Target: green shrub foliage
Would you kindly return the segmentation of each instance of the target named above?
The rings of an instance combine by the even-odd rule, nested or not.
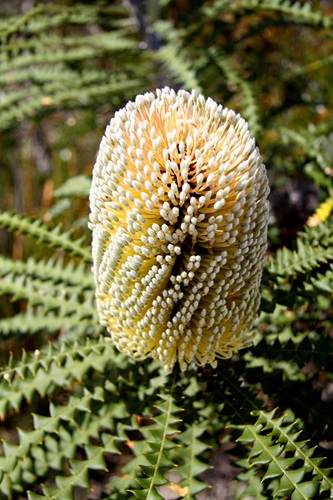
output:
[[[0,283],[0,499],[49,499],[96,498],[113,500],[140,499],[164,499],[166,490],[185,500],[213,498],[216,482],[221,481],[214,457],[221,456],[231,464],[232,498],[333,499],[333,337],[332,295],[333,275],[333,225],[332,220],[333,170],[332,7],[329,3],[283,0],[258,0],[182,2],[171,0],[162,2],[38,2],[29,10],[6,7],[0,17],[0,114],[1,142]],[[267,164],[272,193],[267,262],[263,273],[261,310],[257,320],[255,344],[212,369],[192,369],[167,375],[157,361],[136,362],[116,351],[104,329],[98,324],[91,267],[90,235],[87,229],[90,176],[99,140],[112,113],[136,95],[165,85],[195,89],[244,115]],[[42,134],[50,150],[54,168],[35,168],[29,144]],[[27,179],[32,169],[36,192],[31,200],[25,191],[10,195],[22,173]],[[39,201],[48,176],[56,185],[51,203],[44,207]],[[73,170],[65,158],[68,151],[86,164]],[[327,205],[310,220],[320,203]]]

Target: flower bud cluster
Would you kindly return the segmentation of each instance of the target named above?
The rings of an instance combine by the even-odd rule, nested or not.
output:
[[[266,247],[268,211],[268,181],[259,151],[250,135],[247,122],[234,112],[195,92],[189,93],[184,90],[178,92],[166,88],[141,95],[115,114],[105,132],[94,169],[90,200],[91,205],[90,226],[93,231],[93,267],[96,285],[96,300],[101,323],[107,327],[117,348],[135,358],[142,359],[150,356],[161,361],[169,371],[177,360],[184,371],[189,363],[216,365],[217,359],[230,357],[234,351],[251,344],[251,330],[260,302],[259,289]]]

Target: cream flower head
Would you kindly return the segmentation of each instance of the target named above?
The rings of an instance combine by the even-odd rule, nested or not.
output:
[[[93,232],[93,267],[96,285],[96,299],[100,321],[108,329],[117,348],[132,357],[142,359],[150,356],[161,361],[169,371],[177,360],[184,371],[189,363],[217,365],[217,358],[229,358],[234,351],[250,345],[252,338],[251,330],[260,302],[259,289],[266,247],[268,210],[268,181],[259,151],[250,135],[247,122],[236,113],[197,93],[181,90],[177,93],[167,88],[138,96],[115,114],[105,132],[94,169],[90,200],[91,205],[90,226]]]

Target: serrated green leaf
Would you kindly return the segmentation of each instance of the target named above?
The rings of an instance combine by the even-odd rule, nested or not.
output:
[[[145,489],[147,490],[129,490],[129,492],[133,493],[137,499],[138,498],[140,500],[147,500],[148,498],[151,500],[163,500],[163,498],[155,489],[151,490]]]
[[[292,457],[288,458],[275,458],[275,460],[269,464],[268,468],[263,478],[263,480],[270,479],[272,478],[281,476],[281,472],[284,470],[286,471],[296,462],[297,458],[295,457]],[[289,472],[286,472],[286,475],[289,476]]]
[[[279,486],[279,492],[288,491],[292,491],[295,485],[301,483],[306,471],[303,469],[299,469],[295,470],[290,470],[284,475],[281,478]]]
[[[44,243],[53,247],[57,247],[73,255],[76,255],[80,257],[88,263],[92,262],[91,252],[82,245],[83,240],[82,238],[75,241],[72,240],[72,233],[61,233],[61,226],[51,228],[38,219],[34,220],[31,218],[9,212],[0,212],[0,226],[8,229],[12,231],[16,231],[36,238],[39,242]]]
[[[312,498],[320,485],[325,491],[329,489],[333,490],[333,478],[329,477],[331,470],[320,468],[323,458],[314,456],[316,447],[306,449],[307,440],[298,441],[299,432],[293,431],[294,426],[287,423],[289,418],[287,413],[282,417],[275,418],[276,411],[270,412],[258,411],[257,416],[257,421],[255,425],[246,425],[239,442],[244,438],[245,443],[253,442],[252,449],[249,453],[249,458],[252,467],[264,466],[265,472],[262,480],[270,480],[270,486],[274,495],[292,493],[292,498],[299,499]],[[302,482],[305,471],[313,475],[313,487],[310,481]],[[300,460],[304,463],[303,469],[299,468],[292,470],[293,465]],[[284,454],[287,449],[289,454],[293,452],[293,456],[285,457]]]
[[[292,500],[305,500],[314,498],[318,490],[319,482],[315,480],[311,480],[313,481],[309,481],[298,484],[297,487],[292,494],[291,499]]]

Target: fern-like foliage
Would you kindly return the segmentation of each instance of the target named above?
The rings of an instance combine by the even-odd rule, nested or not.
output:
[[[333,259],[333,251],[332,246],[333,242],[332,229],[332,222],[330,219],[327,223],[317,228],[310,232],[307,229],[297,240],[295,250],[290,250],[283,248],[277,251],[276,257],[269,262],[268,271],[273,275],[286,277],[295,275],[297,273],[304,273],[318,267],[323,263],[327,263]]]
[[[307,294],[312,294],[313,297],[321,293],[326,292],[329,296],[333,290],[330,288],[331,278],[331,267],[333,260],[333,226],[332,221],[330,218],[317,226],[312,228],[307,228],[300,234],[296,241],[295,249],[288,249],[284,247],[278,249],[274,258],[270,260],[265,270],[264,277],[264,281],[271,284],[271,293],[263,297],[265,302],[264,307],[270,309],[272,303],[278,303],[290,306],[299,298]]]
[[[196,422],[191,425],[187,425],[186,430],[179,435],[179,441],[181,445],[177,453],[177,458],[181,460],[181,466],[177,468],[177,473],[181,478],[182,480],[180,484],[183,497],[188,499],[195,498],[201,492],[206,489],[208,485],[198,478],[206,471],[207,471],[208,467],[206,463],[198,458],[207,450],[208,446],[205,442],[199,439],[207,429],[205,423],[196,423]]]
[[[197,77],[196,72],[193,68],[193,63],[191,60],[191,54],[184,51],[184,47],[182,45],[181,33],[176,32],[173,28],[172,24],[165,22],[160,22],[155,25],[156,32],[165,40],[163,46],[156,52],[155,56],[159,62],[163,64],[168,72],[175,77],[176,81],[177,81],[186,88],[191,88],[197,90],[198,92],[202,92],[202,88]]]
[[[258,411],[256,423],[245,426],[243,433],[239,438],[239,442],[250,444],[252,448],[249,454],[250,466],[258,469],[263,467],[265,472],[261,480],[263,485],[269,481],[270,485],[269,489],[273,497],[277,496],[281,497],[290,494],[293,500],[316,498],[318,494],[328,491],[331,497],[333,493],[333,480],[331,468],[321,467],[325,457],[314,457],[315,447],[308,446],[308,440],[301,439],[301,432],[296,428],[296,424],[292,415],[286,414],[276,418],[276,410],[270,412]]]
[[[217,13],[221,13],[222,9],[228,9],[232,11],[238,11],[241,9],[245,9],[253,11],[256,10],[273,11],[288,15],[300,23],[315,25],[322,25],[327,28],[332,25],[332,20],[329,16],[325,16],[322,12],[312,10],[312,6],[310,2],[304,2],[289,0],[241,0],[231,4],[223,0],[215,0],[213,7],[209,8],[210,15],[215,16]]]
[[[174,426],[180,421],[178,415],[181,409],[176,405],[171,395],[167,396],[162,396],[162,402],[155,407],[162,413],[154,418],[155,424],[149,428],[146,442],[148,449],[143,455],[146,465],[141,462],[140,468],[145,477],[136,479],[141,489],[132,490],[136,498],[143,499],[149,498],[158,500],[163,498],[158,491],[159,487],[169,482],[165,477],[165,472],[170,470],[175,466],[169,457],[170,451],[177,445],[172,438],[177,431]]]
[[[120,90],[123,95],[142,85],[142,75],[130,78],[131,66],[128,62],[128,57],[137,58],[141,52],[136,41],[131,32],[126,10],[114,5],[104,6],[74,5],[64,9],[60,4],[40,4],[24,15],[18,15],[9,26],[6,19],[0,19],[0,35],[2,42],[2,50],[0,56],[0,65],[3,84],[7,84],[8,88],[0,102],[1,130],[13,127],[20,120],[42,115],[59,108],[86,107],[93,104],[101,103],[111,96],[115,97]],[[111,72],[102,67],[103,58],[112,56],[117,63]],[[82,32],[80,37],[65,34],[70,26],[75,26]],[[92,60],[101,62],[92,69],[91,64]],[[3,77],[10,73],[10,83]],[[91,26],[93,30],[83,30],[87,26]],[[23,37],[29,36],[29,42]]]
[[[242,114],[247,120],[252,134],[255,135],[260,131],[260,123],[258,107],[251,84],[242,77],[237,70],[233,61],[223,54],[218,54],[216,50],[210,48],[208,52],[213,61],[221,70],[224,77],[228,79],[229,84],[234,84],[239,88],[241,95],[241,105],[240,105]]]
[[[19,431],[20,443],[4,449],[5,455],[1,461],[1,468],[3,476],[1,483],[1,489],[5,494],[10,495],[13,488],[13,481],[9,481],[9,471],[14,481],[14,491],[24,491],[25,478],[30,475],[29,482],[46,474],[49,464],[56,469],[65,456],[70,462],[71,475],[66,477],[56,476],[57,488],[44,487],[44,492],[48,498],[70,498],[73,488],[77,485],[89,487],[87,476],[88,469],[103,468],[103,452],[117,452],[111,438],[97,432],[101,425],[110,431],[114,425],[114,420],[125,417],[125,406],[117,401],[109,400],[109,404],[103,405],[103,411],[108,410],[108,416],[104,417],[93,408],[105,402],[107,395],[114,390],[110,386],[108,392],[106,388],[97,387],[92,391],[85,390],[83,394],[71,396],[66,406],[50,406],[50,415],[46,417],[41,415],[34,415],[34,430],[25,432]],[[86,445],[87,460],[78,462],[75,459],[75,452],[78,446]],[[100,437],[102,445],[89,448],[89,439]],[[26,456],[30,454],[32,449],[34,460],[26,460]],[[49,461],[53,455],[56,462]],[[96,418],[98,423],[96,428]]]
[[[23,352],[21,359],[17,359],[11,356],[5,369],[1,373],[1,393],[0,414],[3,418],[10,409],[18,410],[23,401],[30,401],[36,393],[43,398],[49,392],[57,387],[70,386],[73,381],[83,379],[90,369],[103,371],[114,355],[112,347],[108,338],[97,337],[97,339],[77,340],[50,344],[40,351],[36,350],[32,353]]]
[[[39,307],[39,315],[45,315],[46,322],[52,327],[52,318],[49,314],[55,313],[63,318],[71,317],[70,321],[75,324],[79,323],[81,319],[89,318],[91,320],[94,318],[97,324],[97,318],[94,306],[94,296],[92,292],[86,293],[77,287],[68,287],[64,292],[63,283],[55,285],[52,280],[46,281],[35,278],[32,279],[26,276],[22,276],[19,278],[14,274],[10,274],[0,280],[0,285],[1,295],[10,295],[13,301],[28,301],[31,307]],[[29,309],[25,316],[29,317]],[[24,319],[21,315],[20,320]],[[64,326],[66,329],[66,322]]]
[[[244,0],[243,5],[245,7],[254,8],[258,8],[266,10],[274,10],[291,16],[299,22],[317,25],[321,24],[325,27],[331,26],[332,22],[330,18],[323,16],[320,12],[316,12],[311,9],[311,2],[296,2],[288,0],[274,0],[256,1],[256,0],[248,2]]]
[[[64,251],[82,258],[86,262],[91,263],[92,260],[90,251],[82,246],[84,238],[77,239],[75,242],[71,237],[71,232],[62,232],[60,225],[51,229],[39,219],[34,219],[17,214],[8,212],[2,212],[0,215],[0,227],[23,234],[28,234],[36,239],[39,243],[44,243],[52,247],[59,247]]]

